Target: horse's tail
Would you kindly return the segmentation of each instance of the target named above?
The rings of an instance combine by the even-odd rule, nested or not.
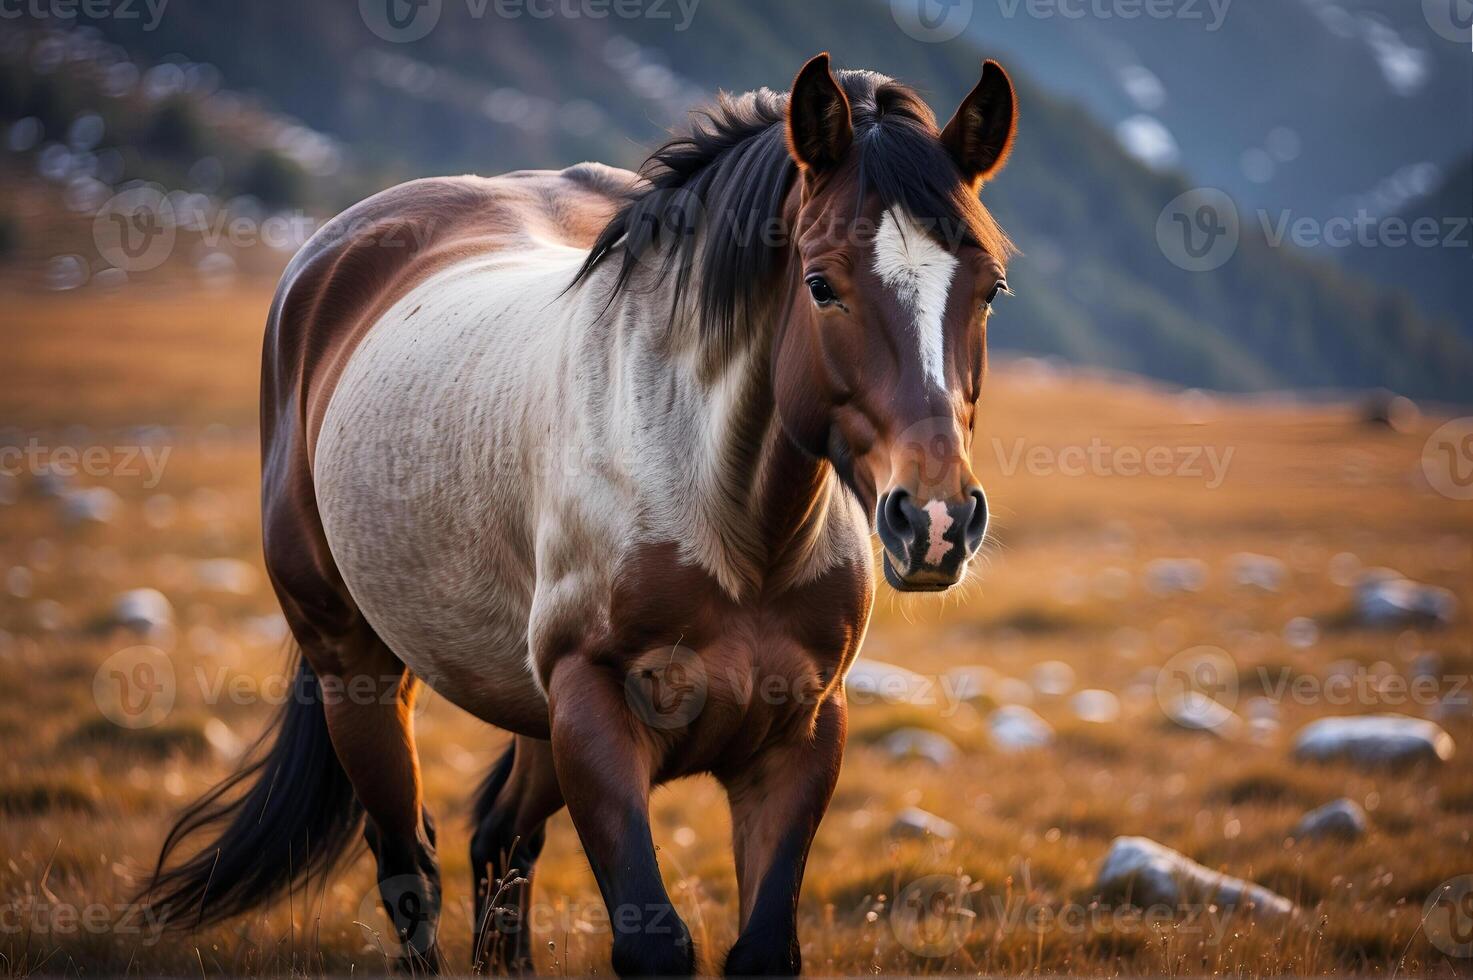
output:
[[[476,791],[472,812],[473,826],[479,827],[487,822],[495,808],[498,798],[510,777],[515,757],[516,738],[512,738],[507,748],[494,764]]]
[[[252,748],[245,767],[210,790],[181,815],[165,839],[152,878],[138,900],[168,925],[189,928],[215,922],[255,909],[294,884],[331,870],[358,839],[363,816],[350,782],[335,753],[329,737],[320,681],[298,651],[294,652],[296,671],[289,698],[268,730]],[[212,844],[167,870],[165,865],[184,840],[201,830],[218,828]]]

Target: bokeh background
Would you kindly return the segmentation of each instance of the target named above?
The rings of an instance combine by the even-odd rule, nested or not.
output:
[[[256,917],[196,934],[163,935],[128,916],[127,900],[175,811],[241,762],[279,697],[285,631],[259,565],[256,405],[260,336],[276,275],[321,220],[372,192],[413,176],[562,166],[588,158],[633,167],[662,132],[720,89],[781,88],[815,51],[913,83],[946,118],[991,56],[1009,67],[1022,103],[1017,153],[983,198],[1022,249],[991,332],[995,360],[974,455],[997,517],[987,564],[959,594],[921,603],[882,593],[854,687],[853,741],[834,807],[818,838],[801,909],[806,964],[818,973],[1470,974],[1473,949],[1473,382],[1473,69],[1466,0],[369,0],[306,4],[281,0],[25,0],[0,6],[0,864],[0,973],[381,973],[393,953],[363,860]],[[657,796],[656,833],[667,881],[713,967],[736,931],[725,805],[715,784],[689,780]],[[419,721],[429,803],[441,819],[450,956],[463,963],[469,942],[466,798],[505,737],[433,698]],[[607,972],[608,929],[574,834],[558,817],[537,882],[538,967],[551,973]],[[1156,917],[1135,915],[1142,894],[1110,876],[1134,852],[1117,837],[1148,837],[1194,863]],[[1398,715],[1407,741],[1330,729],[1326,759],[1306,744],[1305,726],[1327,719]],[[1256,883],[1293,904],[1245,903],[1219,873]],[[1299,823],[1312,809],[1341,800],[1340,837]]]

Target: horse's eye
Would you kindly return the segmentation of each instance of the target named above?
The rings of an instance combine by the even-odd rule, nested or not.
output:
[[[815,303],[821,307],[830,305],[837,300],[837,296],[829,283],[821,275],[812,275],[805,280],[806,284]]]
[[[1009,294],[1011,293],[1005,280],[999,280],[988,295],[985,304],[989,308],[1000,294]]]

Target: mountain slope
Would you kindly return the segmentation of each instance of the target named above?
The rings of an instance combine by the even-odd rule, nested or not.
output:
[[[1414,200],[1398,213],[1401,225],[1382,224],[1383,231],[1404,227],[1395,237],[1372,238],[1344,251],[1347,267],[1414,297],[1422,308],[1454,320],[1467,338],[1473,338],[1473,209],[1473,157],[1466,156],[1446,169],[1446,179],[1428,196]]]
[[[114,40],[154,59],[175,52],[216,64],[231,87],[244,89],[340,139],[361,164],[407,173],[489,172],[597,158],[630,166],[683,108],[720,87],[784,86],[807,55],[829,48],[841,66],[878,68],[916,85],[944,117],[975,80],[983,53],[972,40],[927,45],[900,33],[887,11],[837,0],[793,4],[776,0],[704,0],[685,31],[673,19],[499,18],[488,8],[445,2],[434,30],[411,43],[389,43],[369,31],[354,5],[192,0],[147,34],[116,21],[98,23]],[[1165,205],[1188,187],[1181,178],[1152,173],[1120,151],[1112,134],[1078,108],[1050,97],[1021,75],[1021,139],[1010,167],[983,195],[1024,251],[1009,277],[1020,295],[995,320],[994,344],[1144,373],[1182,384],[1239,390],[1294,386],[1386,386],[1421,396],[1465,400],[1465,379],[1473,374],[1473,344],[1445,325],[1427,321],[1402,297],[1287,249],[1270,247],[1253,221],[1244,219],[1242,243],[1227,264],[1211,272],[1188,273],[1171,262],[1157,243],[1156,226]]]
[[[1052,91],[1079,100],[1109,128],[1141,114],[1158,121],[1173,136],[1180,166],[1206,185],[1224,188],[1250,208],[1291,209],[1298,215],[1325,219],[1385,193],[1406,195],[1422,177],[1411,169],[1440,165],[1467,151],[1473,136],[1473,87],[1470,83],[1466,27],[1461,43],[1434,28],[1438,0],[1274,0],[1176,0],[1139,6],[1137,16],[1124,16],[1127,4],[999,0],[972,5],[967,36],[997,47]],[[1444,13],[1458,0],[1443,0]]]

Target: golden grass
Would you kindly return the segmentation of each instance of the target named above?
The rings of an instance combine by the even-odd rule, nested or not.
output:
[[[1095,975],[1470,974],[1473,965],[1431,947],[1420,927],[1424,900],[1439,883],[1473,869],[1473,719],[1444,721],[1459,747],[1449,764],[1408,774],[1295,763],[1287,751],[1294,730],[1315,717],[1377,709],[1427,715],[1426,705],[1284,703],[1281,732],[1258,743],[1184,731],[1166,721],[1150,689],[1153,670],[1190,645],[1221,645],[1237,660],[1244,702],[1283,672],[1320,679],[1337,660],[1409,674],[1415,656],[1433,650],[1465,677],[1473,666],[1473,508],[1429,491],[1418,470],[1431,419],[1407,434],[1361,426],[1346,406],[1311,408],[1186,398],[1143,385],[1053,376],[1021,364],[998,368],[989,384],[975,457],[997,519],[987,567],[960,594],[923,602],[882,591],[865,653],[929,675],[973,663],[1022,680],[1043,660],[1068,663],[1080,688],[1105,688],[1122,696],[1122,719],[1108,726],[1075,720],[1065,698],[1040,697],[1033,705],[1060,733],[1051,750],[1000,753],[985,734],[986,701],[935,708],[861,705],[835,803],[816,841],[801,907],[805,965],[817,974],[1033,973]],[[71,527],[25,477],[17,501],[0,508],[0,749],[0,973],[337,974],[384,971],[388,962],[367,859],[263,914],[193,935],[154,935],[117,923],[139,870],[150,863],[173,812],[233,767],[229,740],[249,741],[271,710],[248,695],[282,660],[263,576],[239,595],[202,588],[191,563],[224,556],[259,565],[254,417],[260,335],[270,284],[249,282],[217,292],[134,289],[112,295],[0,296],[0,326],[7,340],[0,412],[42,445],[121,445],[136,424],[168,425],[172,456],[157,488],[126,474],[82,480],[115,489],[123,505],[112,525]],[[1092,880],[1112,837],[1143,834],[1296,899],[1303,911],[1292,923],[1271,925],[1202,912],[1144,923],[1093,901]],[[653,821],[667,882],[712,968],[735,936],[735,891],[724,802],[714,782],[688,779],[657,794]],[[466,796],[505,738],[435,697],[419,723],[427,797],[438,818],[446,900],[444,939],[454,964],[469,956]],[[106,611],[117,592],[146,585],[164,590],[178,611],[178,634],[165,640],[178,692],[165,722],[136,732],[106,722],[92,696],[93,675],[111,654],[139,640],[106,628]],[[565,815],[554,819],[537,881],[538,968],[555,974],[608,973],[598,892]],[[1341,552],[1456,591],[1463,611],[1452,630],[1376,632],[1342,624],[1351,592],[1329,574]],[[1019,442],[1048,456],[1069,447],[1208,447],[1229,459],[1226,476],[1075,474],[1008,466]],[[906,884],[929,875],[961,876],[975,917],[943,956],[917,956],[898,941],[891,914]],[[1373,832],[1355,844],[1287,843],[1286,834],[1305,810],[1344,795],[1369,809]],[[899,724],[946,733],[963,753],[949,770],[885,760],[873,740]],[[1283,558],[1290,570],[1282,593],[1259,593],[1232,584],[1227,559],[1245,550]],[[1148,561],[1191,556],[1207,565],[1202,592],[1158,597],[1145,586]],[[889,840],[888,824],[904,806],[922,806],[959,826],[956,842]],[[1298,616],[1320,623],[1319,641],[1303,650],[1284,642],[1284,625]],[[248,696],[206,702],[221,680],[238,683]]]

